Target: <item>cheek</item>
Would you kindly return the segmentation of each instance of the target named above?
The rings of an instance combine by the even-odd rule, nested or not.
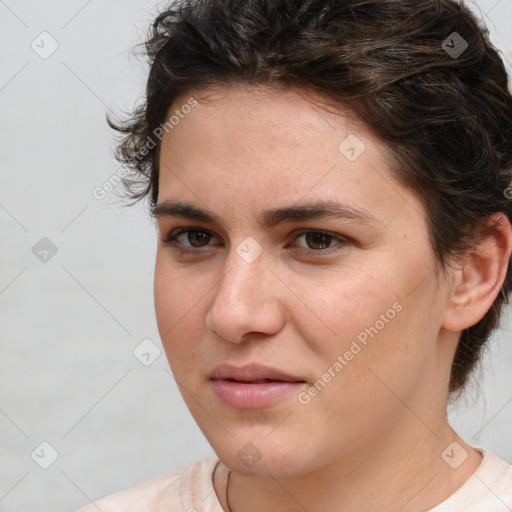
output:
[[[306,341],[315,358],[323,364],[315,367],[316,373],[325,372],[351,374],[354,382],[376,378],[368,369],[391,375],[398,371],[402,373],[406,365],[412,373],[422,365],[428,352],[433,349],[438,332],[438,322],[435,317],[435,295],[429,282],[411,293],[417,272],[402,265],[401,272],[391,266],[386,272],[381,267],[373,273],[351,272],[331,276],[323,280],[298,278],[293,286],[307,308],[301,307],[291,312],[293,324],[297,327],[299,336]]]
[[[179,368],[175,369],[182,373],[194,367],[198,344],[204,323],[204,310],[208,296],[208,290],[212,287],[205,284],[205,277],[196,274],[192,275],[175,267],[170,268],[161,257],[157,256],[154,283],[154,297],[156,317],[159,333],[171,367],[174,373],[174,363],[179,360]]]
[[[172,263],[165,250],[158,250],[156,259],[154,279],[154,297],[157,320],[159,326],[165,333],[174,326],[178,327],[186,317],[197,315],[197,308],[206,297],[211,287],[207,272],[200,272],[194,269],[183,267]]]
[[[175,299],[177,295],[176,282],[172,277],[171,270],[162,262],[162,258],[158,253],[155,267],[154,282],[154,298],[156,318],[162,342],[165,344],[167,338],[166,334],[172,327],[175,322],[175,318],[178,312],[176,308],[180,303]]]
[[[336,293],[336,287],[319,302],[322,319],[334,333],[323,335],[310,323],[302,321],[300,334],[313,352],[311,359],[314,363],[314,383],[309,389],[308,396],[302,396],[301,405],[311,397],[310,410],[315,410],[334,435],[342,431],[355,443],[358,436],[370,435],[373,425],[383,424],[400,412],[403,407],[396,396],[405,399],[413,394],[419,380],[425,374],[433,345],[425,330],[424,315],[428,314],[419,303],[401,291],[402,287],[389,281],[379,283],[374,280],[370,283],[358,278],[357,282],[344,281],[344,293]],[[431,328],[430,337],[435,340],[435,329]],[[305,302],[314,300],[311,296]]]
[[[302,306],[296,301],[296,308],[291,311],[295,323],[301,326],[306,339],[310,340],[317,352],[348,349],[352,340],[359,338],[363,343],[369,335],[367,331],[374,333],[376,328],[379,332],[386,330],[393,321],[399,316],[403,299],[399,289],[389,280],[382,280],[382,274],[363,273],[354,269],[341,272],[333,272],[324,276],[312,275],[308,277],[301,275],[294,276],[294,282],[289,285],[301,300]]]

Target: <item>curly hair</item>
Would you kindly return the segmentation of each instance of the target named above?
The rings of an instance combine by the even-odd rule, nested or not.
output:
[[[131,171],[124,181],[128,197],[135,201],[148,196],[153,206],[158,197],[160,135],[172,128],[167,119],[177,98],[196,89],[218,84],[279,85],[317,93],[349,111],[373,130],[392,151],[394,160],[393,171],[399,182],[420,194],[426,209],[428,231],[437,262],[445,269],[449,259],[470,250],[479,226],[501,211],[512,221],[512,207],[507,192],[512,176],[512,97],[508,89],[508,77],[499,53],[489,40],[488,31],[462,3],[448,0],[259,0],[177,0],[166,7],[154,21],[144,48],[151,66],[144,101],[126,120],[108,121],[120,134],[115,157]],[[512,270],[509,266],[504,284],[493,305],[480,321],[462,332],[451,369],[449,393],[458,395],[464,389],[490,335],[497,328],[503,303],[508,303],[512,282]]]

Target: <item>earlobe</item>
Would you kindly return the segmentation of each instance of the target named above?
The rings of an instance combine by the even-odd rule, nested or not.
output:
[[[480,238],[467,254],[454,274],[448,306],[442,326],[448,330],[459,331],[475,325],[483,318],[500,292],[505,280],[512,251],[512,227],[505,214],[500,213],[489,219],[482,229]]]

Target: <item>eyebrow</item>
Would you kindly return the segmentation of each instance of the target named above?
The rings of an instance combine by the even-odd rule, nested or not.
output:
[[[320,201],[322,202],[295,204],[291,206],[270,209],[263,212],[258,219],[260,224],[267,227],[274,227],[284,222],[306,221],[329,218],[343,218],[362,223],[380,223],[377,219],[366,210],[330,201]],[[222,219],[214,213],[206,209],[184,202],[164,201],[152,207],[152,215],[157,218],[172,216],[179,217],[198,222],[223,224]]]

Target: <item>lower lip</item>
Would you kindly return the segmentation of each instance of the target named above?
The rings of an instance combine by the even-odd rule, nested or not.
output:
[[[271,381],[263,383],[243,383],[220,379],[212,380],[213,389],[219,399],[227,406],[237,409],[261,409],[275,404],[293,393],[298,393],[299,389],[306,383],[302,382],[293,382]]]

